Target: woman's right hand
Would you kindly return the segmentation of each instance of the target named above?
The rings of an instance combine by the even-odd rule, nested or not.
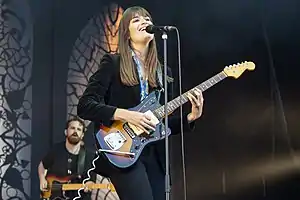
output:
[[[155,129],[156,125],[152,122],[152,118],[149,114],[145,113],[138,112],[134,111],[131,111],[123,109],[117,109],[114,115],[114,119],[117,120],[123,120],[136,126],[145,132],[145,133],[149,134],[149,130],[151,130],[155,131]]]

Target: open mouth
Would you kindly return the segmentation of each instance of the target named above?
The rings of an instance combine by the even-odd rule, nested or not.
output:
[[[147,29],[146,28],[147,26],[140,28],[139,31],[143,31]]]

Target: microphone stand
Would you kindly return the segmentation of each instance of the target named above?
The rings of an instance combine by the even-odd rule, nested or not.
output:
[[[170,182],[169,163],[169,139],[167,135],[168,123],[168,99],[167,80],[167,41],[168,37],[166,31],[163,31],[162,37],[164,44],[164,99],[165,103],[164,107],[165,115],[165,131],[164,129],[165,135],[165,162],[166,166],[165,183],[165,188],[166,200],[169,200],[170,198],[170,190],[171,190],[170,186]]]

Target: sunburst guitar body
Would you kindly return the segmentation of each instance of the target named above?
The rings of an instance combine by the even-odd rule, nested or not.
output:
[[[78,190],[83,187],[87,187],[91,190],[96,189],[108,189],[112,191],[115,191],[114,185],[110,184],[100,184],[96,183],[92,184],[89,184],[85,186],[81,183],[74,183],[72,182],[73,178],[72,176],[60,177],[53,175],[47,175],[46,179],[48,184],[47,186],[47,190],[46,191],[42,191],[40,197],[44,200],[63,200],[70,199],[69,194],[68,196],[68,191],[74,191]]]

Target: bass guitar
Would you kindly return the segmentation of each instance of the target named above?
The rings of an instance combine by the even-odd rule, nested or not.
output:
[[[101,125],[96,135],[97,140],[101,148],[97,151],[103,152],[110,162],[117,167],[122,168],[126,168],[132,166],[138,159],[145,146],[153,142],[163,139],[171,133],[169,127],[165,133],[165,128],[162,120],[165,116],[165,107],[159,104],[159,100],[157,98],[157,91],[153,91],[137,106],[128,110],[143,112],[144,113],[149,113],[152,117],[152,122],[156,125],[156,129],[148,134],[144,133],[141,129],[127,122],[117,120],[109,127]],[[245,70],[254,70],[256,65],[252,62],[244,62],[225,67],[222,71],[204,82],[200,84],[178,97],[167,103],[167,114],[169,114],[188,101],[187,95],[189,91],[192,93],[195,88],[199,88],[202,92],[213,86],[227,77],[232,77],[236,79],[240,77]]]
[[[88,184],[85,186],[83,184],[79,183],[72,183],[73,178],[71,176],[63,177],[59,177],[52,175],[48,175],[46,178],[48,184],[47,185],[47,191],[42,191],[40,197],[41,195],[41,199],[46,200],[54,200],[71,199],[68,195],[67,191],[74,191],[78,190],[83,187],[87,188],[91,190],[96,189],[107,189],[113,191],[115,191],[114,185],[110,184],[96,184],[98,183],[92,184]]]

